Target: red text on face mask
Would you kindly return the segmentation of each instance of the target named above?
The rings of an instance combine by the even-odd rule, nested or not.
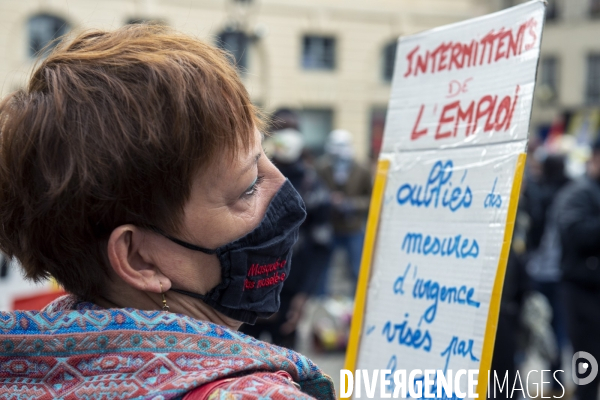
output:
[[[246,278],[244,284],[244,290],[256,289],[275,285],[284,281],[287,275],[276,271],[284,268],[287,263],[287,259],[282,261],[278,260],[274,263],[259,265],[261,264],[252,264],[247,274],[247,277],[253,277],[261,275],[266,275],[275,272],[275,274],[258,280],[254,280]]]

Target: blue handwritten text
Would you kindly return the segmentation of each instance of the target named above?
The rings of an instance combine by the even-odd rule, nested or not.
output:
[[[476,239],[463,238],[461,234],[453,237],[446,237],[442,238],[415,232],[408,232],[405,236],[402,245],[402,249],[408,254],[414,253],[426,255],[438,255],[442,257],[450,257],[454,256],[459,259],[463,259],[468,257],[477,258],[479,254],[479,246]]]
[[[412,185],[408,183],[403,184],[397,191],[397,202],[401,205],[409,204],[416,207],[435,208],[441,207],[446,208],[454,212],[461,208],[468,208],[472,205],[473,195],[469,186],[462,187],[458,186],[452,187],[452,179],[454,165],[452,160],[448,160],[444,162],[440,160],[435,163],[429,173],[427,180],[424,184],[416,184]],[[465,171],[459,183],[463,184],[466,177],[467,171]]]

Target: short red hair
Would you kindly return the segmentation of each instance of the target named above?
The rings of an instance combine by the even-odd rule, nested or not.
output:
[[[143,227],[157,226],[168,232],[177,232],[195,173],[225,150],[249,149],[254,130],[262,126],[260,118],[236,72],[223,52],[203,42],[158,25],[131,25],[112,32],[96,31],[83,33],[58,46],[33,73],[26,90],[17,91],[0,102],[0,250],[19,258],[28,278],[39,280],[52,276],[70,292],[88,300],[100,294],[107,277],[106,243],[111,232],[119,225],[130,223]]]

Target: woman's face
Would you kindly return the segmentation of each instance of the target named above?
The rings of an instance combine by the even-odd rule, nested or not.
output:
[[[252,144],[249,152],[241,152],[234,158],[223,156],[203,170],[193,181],[190,198],[185,206],[182,228],[177,238],[204,248],[213,249],[231,242],[245,235],[259,225],[271,200],[286,179],[264,154],[262,147],[262,135],[255,130]],[[204,294],[221,282],[221,267],[217,257],[182,247],[162,237],[158,237],[159,243],[156,256],[161,258],[161,271],[170,281],[170,287],[197,293]]]

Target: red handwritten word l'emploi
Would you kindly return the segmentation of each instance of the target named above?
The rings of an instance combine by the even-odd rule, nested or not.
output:
[[[520,85],[516,85],[514,96],[506,96],[499,101],[498,96],[486,95],[482,97],[477,101],[473,100],[465,106],[458,100],[447,104],[442,108],[435,135],[436,140],[452,137],[456,137],[461,121],[465,127],[465,136],[475,134],[480,120],[484,119],[483,132],[507,130],[510,128],[517,101],[518,102]],[[422,116],[426,106],[422,104],[411,134],[411,140],[415,140],[429,133],[427,128],[419,128]]]

